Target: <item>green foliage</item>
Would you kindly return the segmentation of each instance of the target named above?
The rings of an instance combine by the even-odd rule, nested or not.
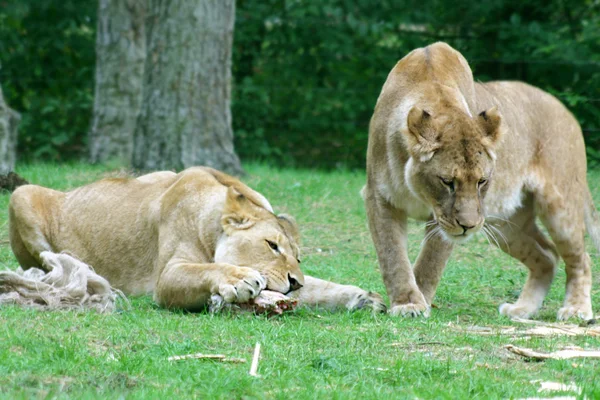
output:
[[[8,104],[22,114],[19,148],[21,155],[31,158],[42,158],[56,160],[71,159],[85,152],[86,135],[89,127],[93,101],[96,16],[97,0],[83,0],[38,1],[33,0],[5,0],[0,2],[0,79]]]
[[[591,157],[597,157],[600,146],[600,6],[593,0],[570,2],[563,0],[493,0],[482,2],[459,0],[404,1],[380,0],[375,7],[372,0],[326,0],[318,1],[284,0],[237,0],[234,50],[233,122],[236,136],[236,149],[243,159],[268,159],[277,164],[332,167],[343,165],[361,168],[364,164],[369,119],[384,80],[396,61],[412,49],[443,39],[466,55],[478,80],[505,79],[523,80],[554,93],[574,112],[584,129]],[[77,157],[84,153],[93,99],[96,0],[2,0],[0,4],[0,80],[10,105],[23,114],[20,148],[24,156],[57,159]]]
[[[470,62],[476,78],[483,81],[494,79],[523,80],[554,93],[574,111],[585,130],[588,144],[600,146],[600,12],[597,2],[587,1],[566,3],[562,0],[542,1],[516,1],[497,0],[485,2],[464,1],[380,1],[375,8],[372,1],[329,0],[316,3],[297,0],[272,0],[259,2],[238,0],[234,60],[234,71],[236,79],[233,108],[237,150],[243,158],[260,157],[274,159],[286,165],[333,166],[343,164],[354,167],[363,167],[367,140],[368,122],[381,87],[389,71],[398,60],[412,49],[440,40],[447,42],[461,51]]]

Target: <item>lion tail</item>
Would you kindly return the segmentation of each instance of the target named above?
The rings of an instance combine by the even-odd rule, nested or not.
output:
[[[588,188],[585,209],[585,220],[586,228],[588,233],[592,239],[594,245],[598,252],[600,252],[600,216],[594,204],[594,203],[590,192]]]

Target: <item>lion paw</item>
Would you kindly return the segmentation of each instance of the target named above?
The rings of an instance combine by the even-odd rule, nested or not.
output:
[[[574,306],[566,306],[559,309],[557,315],[557,319],[562,321],[567,320],[572,317],[576,317],[583,320],[591,320],[594,316],[592,311],[591,306],[580,306],[582,307]]]
[[[375,312],[385,312],[387,308],[383,300],[382,296],[377,293],[369,291],[368,292],[364,290],[352,297],[350,301],[346,304],[347,309],[351,311],[361,309],[371,309]]]
[[[394,316],[413,317],[417,317],[422,316],[426,318],[430,316],[430,307],[424,304],[409,303],[403,304],[392,306],[389,313]]]
[[[537,310],[530,307],[522,306],[515,304],[509,303],[505,303],[499,306],[499,313],[510,318],[521,318],[526,319],[532,316]]]
[[[266,279],[257,271],[250,268],[238,267],[235,276],[231,276],[227,277],[227,283],[221,283],[218,289],[219,293],[227,303],[244,303],[251,299],[256,297],[261,291],[266,288]]]

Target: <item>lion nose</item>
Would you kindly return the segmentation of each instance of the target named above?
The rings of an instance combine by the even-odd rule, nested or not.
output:
[[[288,278],[290,289],[290,291],[294,291],[300,289],[303,285],[295,278],[289,274],[288,273]]]
[[[457,224],[463,229],[463,234],[465,234],[468,230],[473,229],[476,225],[477,224],[465,223],[461,223],[457,218],[456,220]]]

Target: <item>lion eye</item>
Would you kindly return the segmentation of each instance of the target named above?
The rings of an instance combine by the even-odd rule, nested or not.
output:
[[[488,181],[487,179],[483,178],[481,179],[480,179],[478,183],[478,187],[480,187],[480,188],[486,185]]]
[[[279,253],[279,249],[277,244],[276,243],[269,240],[266,240],[266,241],[271,249],[276,252]]]
[[[300,265],[301,261],[300,258],[299,260],[298,258],[297,261]]]
[[[440,178],[441,182],[446,186],[450,188],[452,190],[454,190],[454,181],[453,179],[449,179],[441,177]]]

